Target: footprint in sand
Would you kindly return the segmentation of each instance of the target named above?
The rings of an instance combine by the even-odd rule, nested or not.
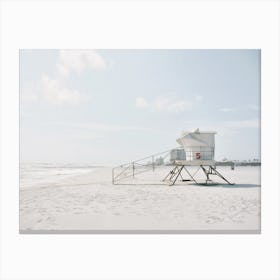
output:
[[[211,216],[207,218],[209,219],[206,220],[206,223],[212,223],[210,224],[221,221],[224,219],[215,216]]]

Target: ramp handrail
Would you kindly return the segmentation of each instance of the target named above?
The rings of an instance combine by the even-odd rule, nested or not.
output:
[[[167,150],[163,152],[158,153],[133,161],[122,164],[117,166],[112,169],[112,182],[113,184],[122,179],[125,179],[130,177],[134,177],[135,175],[153,170],[160,165],[162,165],[161,162],[157,162],[157,159],[161,158],[164,161],[165,158],[170,155],[171,151],[175,149],[182,149],[182,147],[175,147],[175,148]]]

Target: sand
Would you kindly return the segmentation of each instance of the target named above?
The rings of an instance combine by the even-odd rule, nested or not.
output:
[[[112,169],[107,167],[101,167],[87,173],[73,176],[50,183],[40,183],[27,187],[20,187],[20,233],[58,232],[79,232],[118,231],[191,232],[249,232],[256,233],[260,232],[260,167],[236,167],[234,171],[227,167],[217,167],[221,172],[236,185],[221,184],[210,186],[196,185],[180,181],[174,186],[165,185],[160,181],[171,167],[161,167],[156,169],[154,173],[150,172],[139,175],[135,180],[122,182],[127,184],[113,185],[111,179]],[[149,184],[149,181],[160,184]]]

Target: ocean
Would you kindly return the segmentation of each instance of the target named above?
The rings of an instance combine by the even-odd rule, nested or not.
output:
[[[69,164],[71,163],[66,164],[46,163],[20,163],[20,188],[28,188],[48,186],[53,183],[57,184],[58,183],[66,178],[91,172],[99,166],[89,165],[85,165]]]

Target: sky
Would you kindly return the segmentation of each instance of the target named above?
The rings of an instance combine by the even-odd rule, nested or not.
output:
[[[105,165],[120,164],[179,146],[176,141],[182,132],[196,129],[216,131],[215,159],[219,160],[226,158],[232,160],[260,159],[260,50],[181,50],[176,50],[20,50],[20,152],[21,162],[82,163]]]

